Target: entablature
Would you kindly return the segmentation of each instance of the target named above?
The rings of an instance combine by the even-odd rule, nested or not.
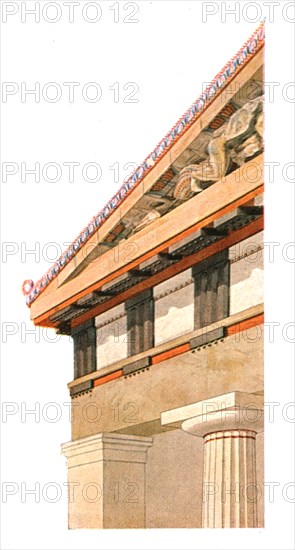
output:
[[[73,280],[64,285],[52,287],[50,292],[48,288],[31,307],[31,314],[36,324],[59,327],[62,322],[70,322],[72,327],[84,322],[89,318],[125,300],[133,288],[133,295],[189,267],[206,256],[214,253],[220,248],[228,246],[262,229],[262,207],[255,203],[257,196],[261,194],[263,186],[263,160],[262,155],[247,163],[246,170],[239,169],[207,189],[202,193],[192,198],[162,218],[156,220],[152,226],[146,227],[120,245],[115,250],[109,251],[91,264]],[[66,330],[63,324],[61,332]]]

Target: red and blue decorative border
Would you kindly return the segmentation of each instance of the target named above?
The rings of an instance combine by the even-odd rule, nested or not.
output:
[[[238,52],[216,76],[199,97],[176,123],[154,150],[134,172],[128,180],[121,186],[117,192],[104,207],[91,220],[74,241],[66,250],[57,261],[44,275],[41,279],[34,284],[32,281],[26,281],[26,286],[23,285],[23,291],[26,295],[26,302],[28,306],[32,303],[69,262],[94,233],[118,207],[147,174],[158,162],[162,157],[175,143],[201,114],[204,110],[219,93],[232,79],[236,75],[240,69],[260,48],[264,43],[265,33],[264,20],[256,30],[247,42],[242,46]]]

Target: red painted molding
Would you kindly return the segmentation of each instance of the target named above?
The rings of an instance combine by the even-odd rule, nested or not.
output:
[[[189,342],[185,344],[181,345],[159,354],[152,357],[152,365],[156,364],[170,358],[177,356],[186,352],[190,350]]]
[[[226,436],[221,436],[213,438],[210,439],[204,442],[206,444],[210,442],[222,439],[253,439],[255,442],[256,438],[257,437],[246,435],[228,435]],[[206,436],[203,437],[207,437],[207,434]]]
[[[112,373],[102,377],[94,380],[94,387],[98,386],[113,380],[121,377],[122,375],[123,377],[123,370],[119,370]]]
[[[232,335],[246,330],[256,326],[264,323],[264,315],[263,313],[258,315],[227,327],[227,336],[231,336]]]

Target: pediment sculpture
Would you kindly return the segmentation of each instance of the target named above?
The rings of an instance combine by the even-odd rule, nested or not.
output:
[[[228,122],[214,132],[213,137],[209,142],[207,148],[208,158],[202,162],[185,166],[180,172],[179,177],[174,192],[174,198],[181,200],[186,200],[195,194],[200,192],[211,183],[214,183],[220,180],[228,173],[233,163],[240,166],[258,154],[263,151],[263,106],[264,96],[262,95],[248,102],[231,116]]]

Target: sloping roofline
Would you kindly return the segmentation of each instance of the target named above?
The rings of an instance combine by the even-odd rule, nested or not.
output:
[[[108,202],[91,220],[69,247],[63,253],[54,265],[50,267],[43,277],[34,284],[33,281],[25,281],[23,285],[23,291],[26,296],[27,305],[30,306],[49,284],[74,257],[96,231],[126,199],[148,173],[170,149],[175,143],[189,128],[192,124],[240,70],[260,49],[264,44],[264,20],[251,36],[215,77],[202,93],[159,143],[156,147],[134,171],[127,181],[123,183],[116,193]]]

